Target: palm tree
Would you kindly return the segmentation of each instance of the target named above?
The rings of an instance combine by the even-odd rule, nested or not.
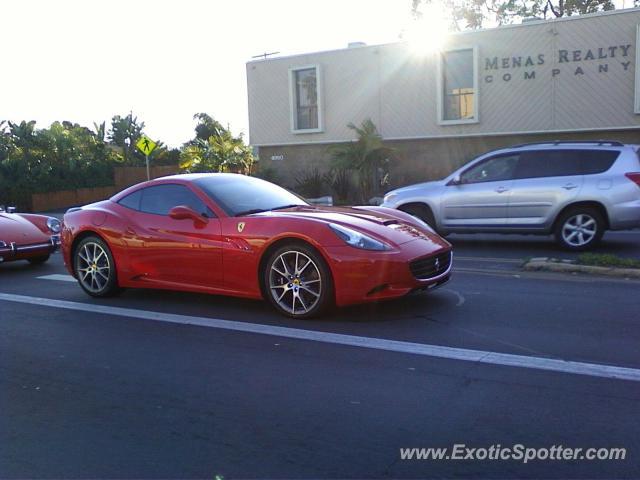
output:
[[[395,150],[384,146],[382,138],[372,120],[367,118],[359,127],[352,123],[347,126],[356,133],[357,139],[349,143],[337,145],[330,147],[330,152],[333,158],[332,165],[334,172],[345,170],[354,172],[357,178],[360,189],[360,201],[367,202],[379,189],[379,170],[387,171],[389,162],[395,158],[396,154]]]
[[[250,173],[254,160],[250,147],[245,144],[242,135],[236,137],[227,129],[207,114],[199,113],[193,117],[199,122],[195,128],[196,137],[185,144],[181,154],[180,168],[188,172],[225,172]],[[208,138],[203,136],[209,134]]]

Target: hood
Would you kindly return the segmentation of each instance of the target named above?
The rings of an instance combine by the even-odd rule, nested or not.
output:
[[[262,213],[257,215],[264,216],[278,216],[286,218],[302,218],[329,223],[333,223],[354,229],[382,240],[398,245],[419,239],[428,241],[442,247],[449,247],[448,243],[436,234],[425,230],[412,221],[412,217],[406,213],[381,207],[335,207],[313,206],[303,206],[293,208]]]
[[[44,233],[32,223],[28,220],[17,214],[0,213],[0,240],[8,244],[15,242],[17,245],[39,243],[48,241],[50,237]]]

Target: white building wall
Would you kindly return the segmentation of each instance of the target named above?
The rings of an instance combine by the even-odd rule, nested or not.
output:
[[[250,143],[258,146],[340,142],[352,139],[354,134],[346,127],[349,122],[359,123],[371,117],[385,139],[400,139],[562,131],[587,131],[640,127],[640,115],[634,113],[637,27],[640,23],[640,10],[633,9],[451,35],[443,49],[477,48],[479,122],[470,124],[442,125],[438,122],[438,52],[420,57],[414,54],[402,43],[355,48],[255,61],[247,64],[249,101]],[[319,133],[291,133],[289,68],[317,64],[320,68],[323,104],[324,130]],[[521,57],[523,65],[530,56],[534,66],[512,67],[512,57]],[[506,58],[507,68],[486,68],[495,57],[500,67]],[[525,79],[525,71],[536,78]],[[568,52],[563,62],[561,50]]]

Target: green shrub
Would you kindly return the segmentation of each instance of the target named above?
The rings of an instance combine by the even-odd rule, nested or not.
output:
[[[627,268],[640,268],[640,259],[625,258],[610,254],[583,253],[577,257],[577,264],[596,266],[610,267]]]

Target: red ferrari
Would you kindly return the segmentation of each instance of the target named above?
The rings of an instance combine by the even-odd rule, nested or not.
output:
[[[443,284],[449,279],[452,263],[451,245],[420,220],[401,211],[378,207],[341,208],[313,206],[283,188],[259,179],[235,174],[191,174],[166,177],[130,187],[108,200],[67,211],[63,220],[62,247],[66,266],[85,292],[94,297],[112,296],[122,287],[156,288],[268,299],[279,312],[297,318],[316,316],[332,305],[340,306],[400,297],[416,290],[429,289]]]
[[[33,264],[45,263],[49,258],[50,254],[56,251],[60,243],[59,235],[61,227],[60,222],[56,218],[40,215],[14,213],[11,209],[0,209],[0,263],[18,260],[27,260]]]

